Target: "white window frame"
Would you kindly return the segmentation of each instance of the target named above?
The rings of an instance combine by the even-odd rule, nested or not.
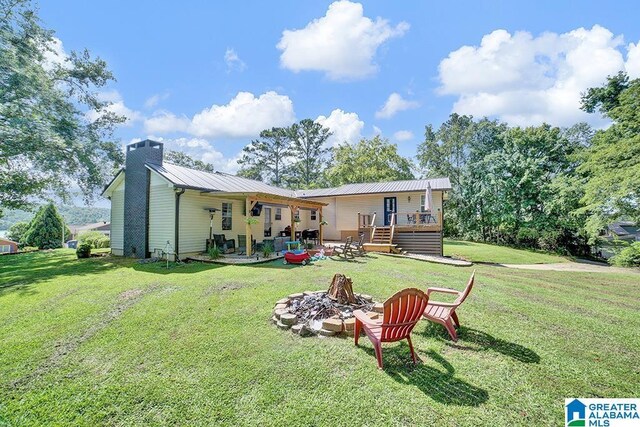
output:
[[[0,253],[11,253],[11,245],[0,245]],[[6,251],[5,249],[6,247]]]
[[[223,202],[221,212],[221,226],[222,230],[229,231],[227,230],[232,230],[233,225],[232,212],[233,212],[232,203]]]

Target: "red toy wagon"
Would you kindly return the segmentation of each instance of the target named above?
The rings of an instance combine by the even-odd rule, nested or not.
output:
[[[284,255],[284,264],[289,264],[287,263],[306,265],[309,261],[311,257],[306,251],[287,251]]]
[[[304,250],[300,249],[300,241],[290,241],[286,242],[287,250],[284,254],[284,264],[289,264],[287,263],[305,265],[309,262],[311,258],[309,254]]]

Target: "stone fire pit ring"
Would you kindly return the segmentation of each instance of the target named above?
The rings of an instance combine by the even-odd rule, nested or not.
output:
[[[358,301],[354,304],[340,304],[330,298],[328,291],[306,291],[302,293],[295,293],[277,301],[274,307],[271,320],[279,329],[290,330],[294,333],[303,336],[313,336],[326,337],[343,335],[354,336],[355,319],[352,312],[357,309],[363,310],[373,319],[378,319],[383,310],[383,304],[374,301],[370,295],[354,293]],[[312,308],[300,316],[301,308],[307,306]],[[327,304],[332,304],[331,308]],[[313,314],[315,309],[317,313]]]

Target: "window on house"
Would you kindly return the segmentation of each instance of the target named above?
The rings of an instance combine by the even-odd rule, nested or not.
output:
[[[9,245],[0,245],[0,253],[9,253],[11,250],[11,246]]]
[[[282,209],[280,208],[276,208],[275,215],[275,220],[280,221],[282,218]]]
[[[311,220],[314,221],[317,219],[317,211],[315,210],[311,210],[310,217]]]
[[[222,203],[222,230],[231,230],[232,228],[232,204],[230,203]]]
[[[426,195],[424,194],[420,196],[420,211],[422,212],[426,212],[425,207]]]

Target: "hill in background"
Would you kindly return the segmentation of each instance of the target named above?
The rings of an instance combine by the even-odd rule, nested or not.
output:
[[[84,224],[93,223],[110,220],[110,210],[107,208],[68,206],[57,206],[58,210],[61,214],[67,224]],[[30,221],[33,217],[39,206],[35,206],[33,211],[15,210],[7,210],[3,212],[3,215],[0,219],[0,230],[6,230],[12,225],[17,222],[24,221]]]

